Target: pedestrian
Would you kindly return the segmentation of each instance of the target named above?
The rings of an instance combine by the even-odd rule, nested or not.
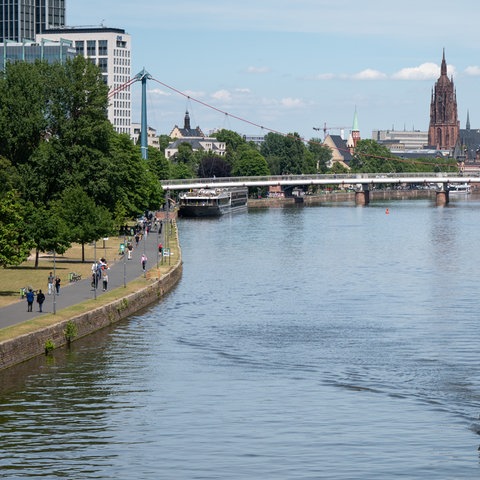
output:
[[[52,273],[53,272],[50,272],[48,278],[48,295],[50,295],[53,293],[54,277]]]
[[[108,275],[106,269],[103,273],[102,282],[103,280],[103,291],[106,291],[108,287]]]
[[[100,259],[97,265],[96,276],[96,286],[98,286],[98,282],[99,283],[102,276],[103,268],[103,264]]]
[[[34,300],[34,295],[35,297],[33,290],[30,288],[29,288],[26,294],[27,304],[27,312],[32,312],[32,308]]]
[[[160,255],[161,257],[163,253],[163,247],[162,243],[159,243],[158,247],[158,251]]]
[[[37,294],[37,302],[39,306],[39,312],[42,312],[42,307],[43,303],[45,300],[45,296],[42,291],[41,289],[40,289]]]
[[[142,254],[141,261],[141,263],[143,271],[147,270],[146,269],[147,256],[144,254]]]
[[[133,245],[130,241],[127,245],[127,256],[128,260],[131,260],[132,256]]]
[[[57,276],[55,280],[55,286],[56,294],[59,295],[60,289],[61,280],[60,277]]]
[[[138,247],[139,242],[140,238],[139,234],[137,233],[135,236],[136,247]]]

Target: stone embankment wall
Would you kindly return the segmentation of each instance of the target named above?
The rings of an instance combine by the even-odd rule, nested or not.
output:
[[[0,343],[0,370],[8,368],[45,353],[46,342],[52,342],[56,348],[66,345],[67,341],[65,331],[70,321],[76,326],[76,335],[73,340],[79,339],[132,315],[160,299],[176,285],[181,278],[183,267],[181,257],[170,271],[144,288],[123,298],[50,326],[43,329],[14,338]]]
[[[431,190],[379,190],[370,190],[370,201],[380,199],[402,199],[425,198],[435,198],[435,191]],[[303,201],[302,203],[306,205],[314,205],[329,202],[346,202],[348,201],[355,202],[355,193],[351,192],[346,192],[334,191],[330,193],[311,195],[306,195],[302,197]],[[272,198],[248,199],[248,208],[271,208],[289,206],[298,203],[294,197],[282,198],[273,197]]]

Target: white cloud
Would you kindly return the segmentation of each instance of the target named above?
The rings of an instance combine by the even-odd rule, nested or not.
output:
[[[478,66],[469,66],[465,69],[465,73],[470,76],[480,76],[480,67]]]
[[[387,78],[387,75],[377,70],[371,69],[366,69],[356,74],[354,74],[352,78],[359,80],[382,80]]]
[[[393,74],[392,77],[393,79],[404,80],[435,80],[439,77],[440,73],[440,68],[437,64],[433,63],[424,63],[416,67],[410,67],[404,68]],[[453,67],[449,66],[447,70],[450,76],[453,73],[454,69]]]

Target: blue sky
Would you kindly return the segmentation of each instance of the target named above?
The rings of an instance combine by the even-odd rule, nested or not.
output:
[[[182,125],[185,110],[189,109],[192,126],[200,126],[204,132],[219,128],[231,129],[241,134],[262,135],[271,131],[286,133],[297,132],[304,138],[323,137],[323,132],[315,132],[312,127],[332,127],[329,132],[337,135],[341,126],[349,133],[356,108],[362,138],[371,138],[372,129],[418,130],[427,131],[431,92],[439,72],[444,47],[449,74],[455,82],[461,128],[465,128],[468,109],[472,128],[480,128],[480,45],[477,32],[480,7],[478,0],[461,0],[457,3],[444,0],[403,0],[399,3],[374,0],[241,0],[169,0],[67,0],[67,23],[71,26],[104,26],[125,29],[132,37],[132,73],[136,74],[145,67],[154,80],[148,82],[148,122],[160,134],[168,134],[175,124]],[[140,87],[138,83],[132,87],[134,99],[134,121],[140,121]]]

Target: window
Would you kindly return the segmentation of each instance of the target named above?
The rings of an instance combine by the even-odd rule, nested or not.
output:
[[[96,41],[94,40],[87,40],[87,56],[91,57],[96,55]]]
[[[75,44],[76,51],[78,55],[84,55],[84,49],[85,49],[84,45],[84,41],[76,41]]]
[[[108,54],[108,40],[99,40],[98,45],[98,55],[101,56],[107,56]]]

